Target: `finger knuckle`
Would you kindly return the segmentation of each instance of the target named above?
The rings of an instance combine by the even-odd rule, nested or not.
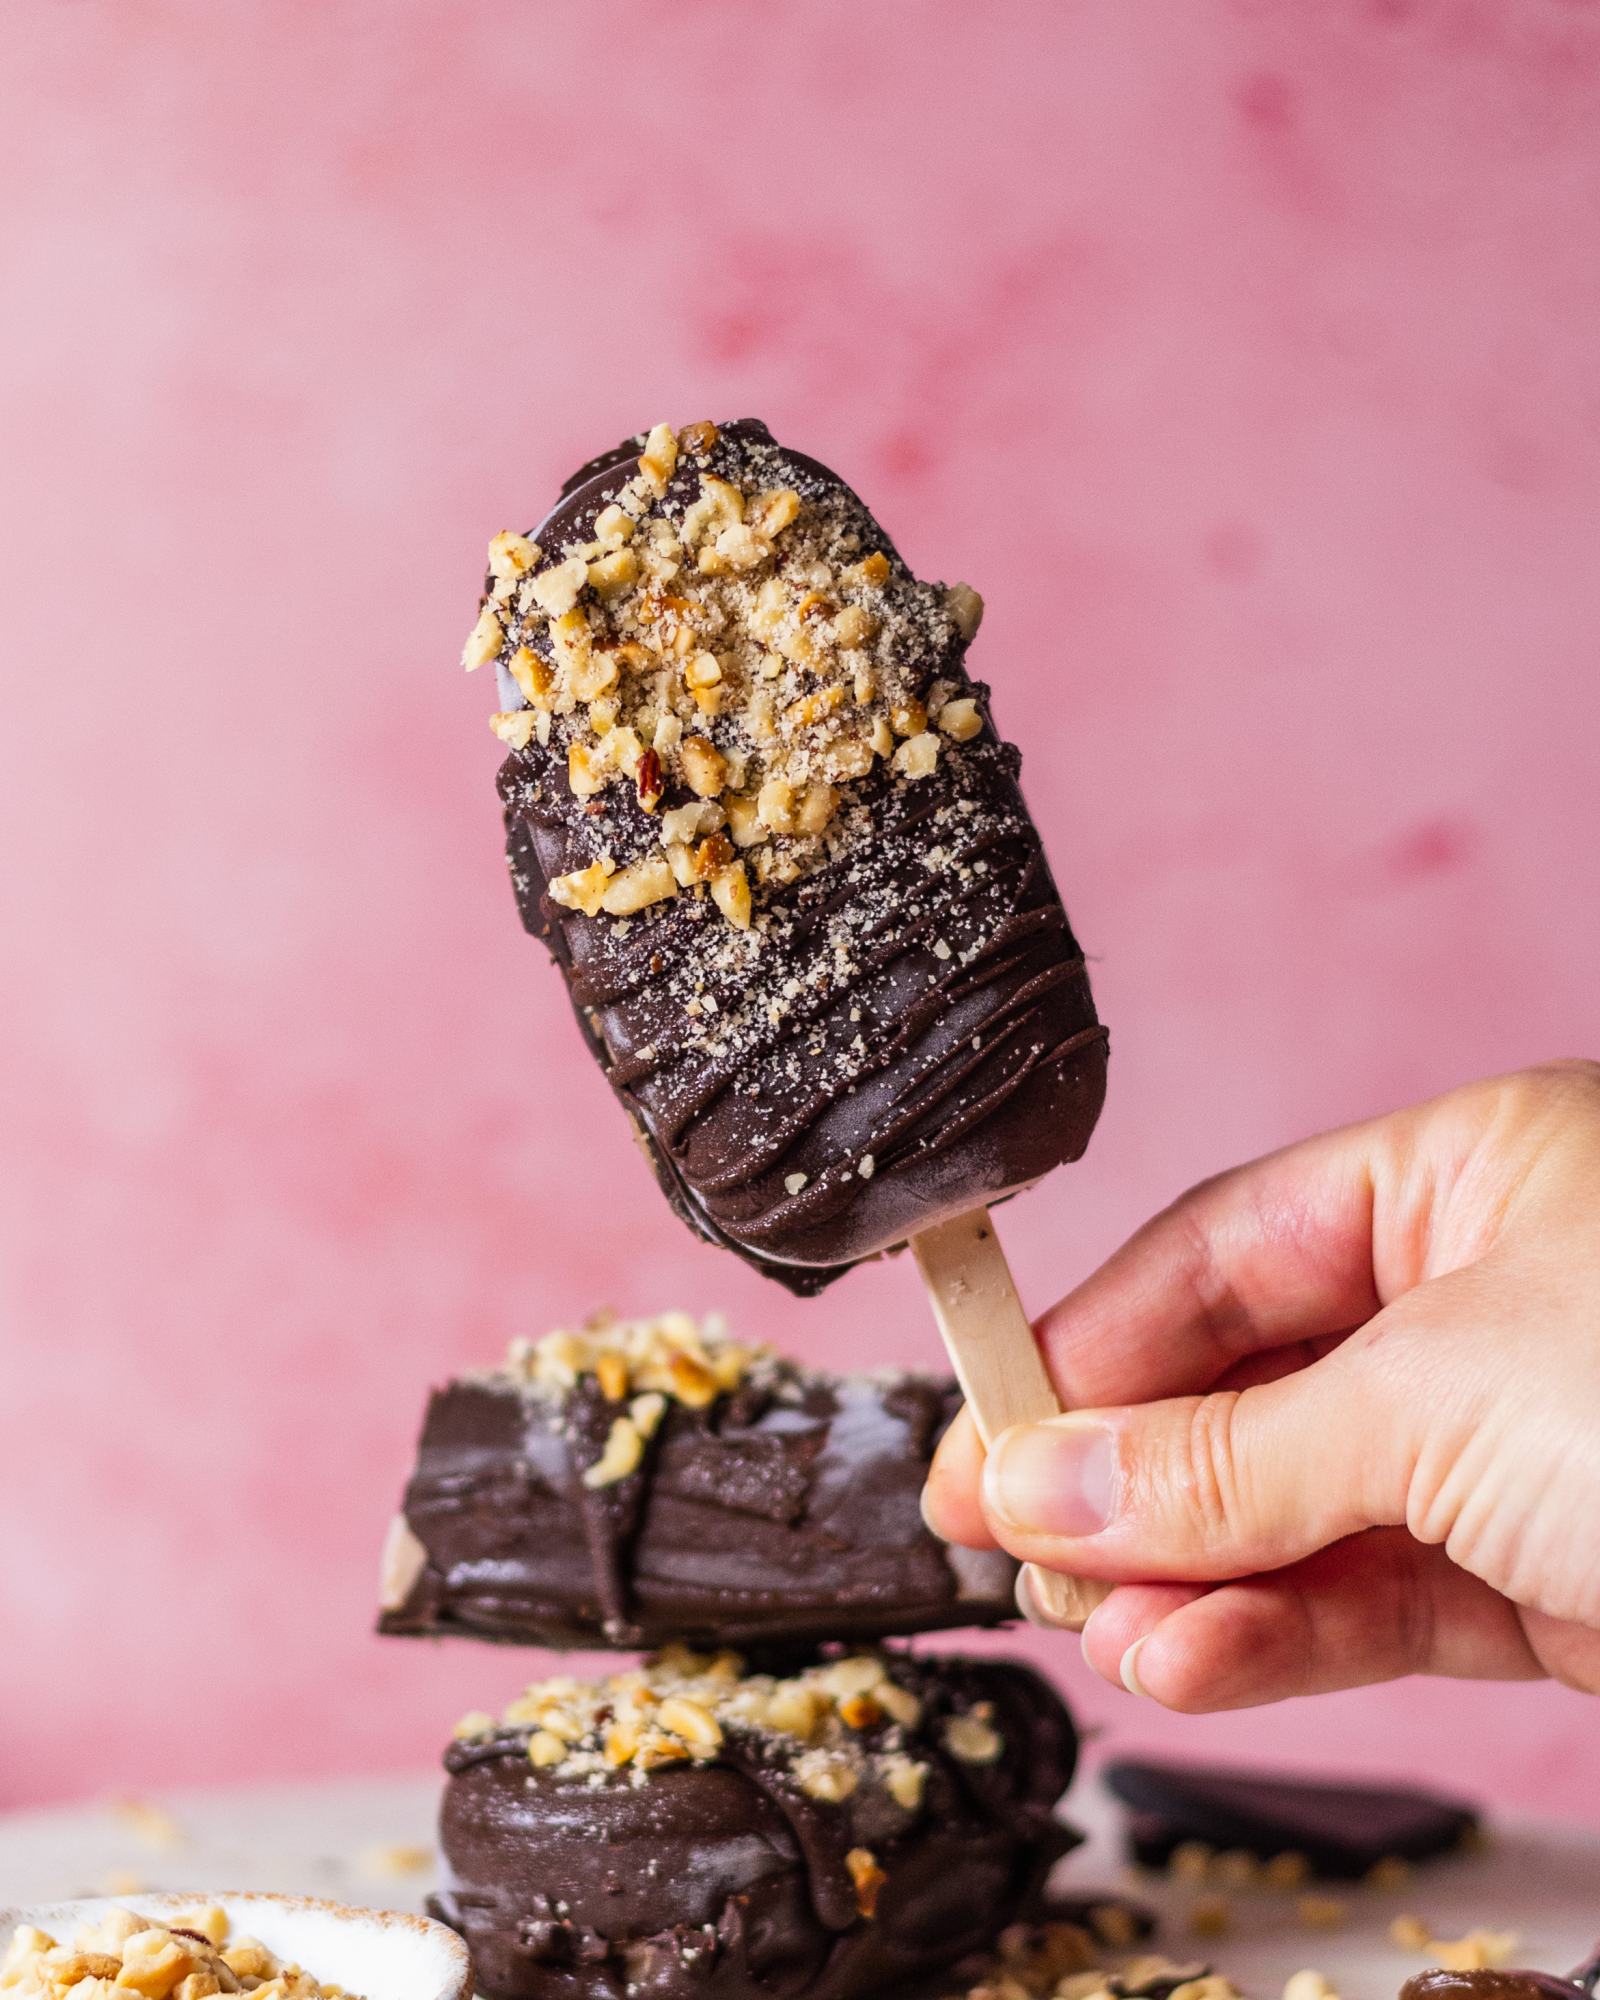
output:
[[[1201,1545],[1210,1550],[1236,1541],[1245,1515],[1238,1427],[1241,1392],[1221,1391],[1197,1399],[1176,1439],[1178,1461],[1173,1473]]]

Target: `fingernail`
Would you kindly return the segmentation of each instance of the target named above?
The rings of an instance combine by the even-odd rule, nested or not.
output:
[[[946,1540],[930,1510],[930,1499],[931,1483],[925,1483],[919,1495],[919,1506],[923,1522],[929,1533],[941,1541]]]
[[[1062,1419],[1010,1428],[996,1440],[985,1461],[985,1494],[992,1509],[1014,1528],[1030,1533],[1076,1537],[1092,1535],[1107,1527],[1114,1509],[1116,1465],[1112,1433],[1100,1424]]]
[[[1043,1622],[1032,1594],[1030,1580],[1031,1566],[1025,1564],[1019,1569],[1014,1589],[1015,1603],[1020,1614],[1030,1625],[1041,1626]]]
[[[1147,1691],[1141,1683],[1138,1673],[1138,1655],[1147,1642],[1148,1634],[1132,1643],[1123,1654],[1119,1667],[1120,1680],[1127,1691],[1134,1696],[1148,1698]]]

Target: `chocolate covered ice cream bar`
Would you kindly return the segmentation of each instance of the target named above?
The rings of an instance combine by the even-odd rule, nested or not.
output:
[[[1029,1668],[1003,1663],[853,1654],[781,1677],[746,1674],[737,1655],[697,1656],[674,1648],[643,1668],[598,1682],[551,1680],[529,1689],[500,1721],[469,1716],[449,1751],[440,1832],[444,1884],[428,1908],[466,1938],[487,2000],[761,2000],[841,2000],[898,1987],[983,1947],[1035,1897],[1052,1863],[1074,1840],[1052,1811],[1074,1768],[1076,1737],[1063,1703]]]
[[[804,1294],[922,1229],[1000,1198],[1083,1153],[1103,1100],[1107,1048],[1079,951],[1018,785],[1019,754],[995,733],[985,686],[970,680],[964,659],[983,607],[975,591],[916,580],[862,501],[836,475],[747,421],[658,428],[581,468],[533,535],[499,534],[491,545],[486,596],[463,663],[496,665],[502,694],[492,725],[511,752],[500,773],[511,871],[523,919],[561,964],[578,1020],[676,1210],[701,1233]]]
[[[842,1378],[812,1371],[676,1313],[646,1321],[602,1321],[515,1345],[505,1368],[461,1379],[432,1396],[416,1465],[386,1556],[382,1630],[402,1634],[463,1633],[526,1644],[649,1646],[675,1638],[765,1647],[881,1637],[947,1627],[991,1624],[1014,1615],[1014,1566],[1004,1555],[947,1548],[924,1528],[918,1500],[934,1447],[960,1401],[953,1382],[904,1372]]]

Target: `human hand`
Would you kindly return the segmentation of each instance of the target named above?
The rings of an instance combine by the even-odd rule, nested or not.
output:
[[[934,1530],[968,1546],[1002,1545],[1025,1562],[1118,1585],[1087,1621],[1082,1645],[1096,1671],[1177,1710],[1232,1708],[1419,1672],[1470,1678],[1552,1677],[1600,1692],[1600,1064],[1574,1061],[1467,1086],[1430,1103],[1305,1142],[1201,1184],[1156,1218],[1037,1324],[1043,1353],[1070,1416],[1005,1432],[986,1459],[965,1411],[944,1438],[923,1503]]]

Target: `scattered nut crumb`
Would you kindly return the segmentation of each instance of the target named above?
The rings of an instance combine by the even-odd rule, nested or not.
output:
[[[434,1854],[430,1847],[413,1844],[395,1843],[368,1848],[360,1858],[360,1867],[365,1874],[380,1879],[397,1878],[429,1872],[434,1864]]]
[[[1221,1936],[1229,1930],[1232,1920],[1232,1908],[1227,1898],[1214,1894],[1199,1897],[1191,1904],[1188,1914],[1188,1925],[1193,1935],[1210,1937]]]
[[[1433,1935],[1431,1926],[1415,1914],[1406,1913],[1396,1916],[1388,1927],[1388,1937],[1398,1947],[1406,1951],[1425,1952],[1430,1947]]]
[[[1312,1893],[1298,1897],[1296,1905],[1297,1916],[1304,1927],[1316,1929],[1330,1929],[1339,1927],[1345,1922],[1347,1913],[1345,1903],[1339,1899],[1328,1895]]]
[[[1507,1965],[1519,1942],[1519,1933],[1476,1928],[1456,1941],[1433,1939],[1428,1948],[1436,1963],[1446,1969],[1460,1971],[1498,1968]]]

